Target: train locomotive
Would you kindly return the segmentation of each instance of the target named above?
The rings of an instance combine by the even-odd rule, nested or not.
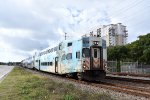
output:
[[[95,35],[91,34],[89,35],[85,35],[80,38],[81,39],[73,40],[65,40],[62,42],[61,42],[56,46],[52,48],[47,48],[26,59],[22,61],[22,65],[25,67],[32,68],[42,71],[53,73],[57,74],[64,75],[71,77],[76,77],[80,80],[84,79],[87,80],[94,81],[98,81],[104,78],[105,78],[106,74],[106,70],[105,72],[106,67],[107,55],[106,45],[106,41],[102,39],[99,35]]]

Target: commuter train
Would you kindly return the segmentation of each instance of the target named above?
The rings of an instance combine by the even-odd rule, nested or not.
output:
[[[43,71],[57,74],[64,75],[72,77],[76,77],[80,80],[84,79],[87,80],[98,81],[104,78],[105,78],[106,74],[106,70],[105,72],[106,66],[107,56],[106,41],[102,39],[99,35],[95,35],[91,34],[89,35],[85,35],[80,38],[81,39],[73,40],[65,40],[62,42],[61,42],[56,46],[52,48],[49,47],[49,48],[43,50],[38,53],[37,53],[31,57],[28,58],[22,61],[22,66],[25,67],[32,68]]]

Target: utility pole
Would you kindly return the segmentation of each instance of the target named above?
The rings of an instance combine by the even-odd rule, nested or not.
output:
[[[65,35],[65,39],[66,41],[67,34],[66,32]]]

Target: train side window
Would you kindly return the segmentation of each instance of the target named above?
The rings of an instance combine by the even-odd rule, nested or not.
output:
[[[44,67],[46,65],[45,61],[44,63]]]
[[[50,66],[54,65],[52,64],[54,63],[50,62]]]
[[[80,59],[80,52],[76,52],[76,58]]]
[[[44,62],[44,66],[47,66],[47,62]]]
[[[66,57],[64,53],[62,56],[62,60],[65,60],[65,56]]]
[[[61,43],[59,46],[59,50],[61,50]]]
[[[68,53],[66,57],[67,60],[72,59],[72,53]]]
[[[82,55],[84,58],[89,57],[90,57],[90,49],[88,48],[83,48],[82,51]]]
[[[72,42],[70,42],[69,44],[68,42],[68,47],[71,46],[72,46]]]

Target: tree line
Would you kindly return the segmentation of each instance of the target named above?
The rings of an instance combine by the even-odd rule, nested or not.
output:
[[[150,33],[149,33],[145,35],[142,35],[138,36],[138,40],[135,41],[126,45],[122,46],[120,46],[108,47],[108,60],[126,61],[138,61],[139,63],[150,64]]]

